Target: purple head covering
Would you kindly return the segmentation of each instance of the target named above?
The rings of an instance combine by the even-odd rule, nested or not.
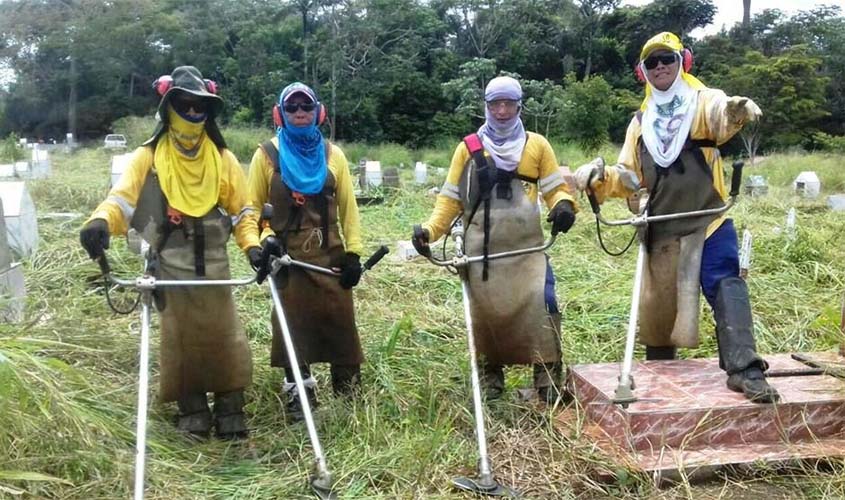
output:
[[[485,123],[479,128],[478,133],[486,150],[494,160],[496,167],[508,171],[513,171],[517,169],[526,141],[526,133],[520,117],[521,109],[513,118],[504,121],[498,120],[485,105]],[[485,91],[485,102],[503,99],[521,101],[522,95],[522,90],[518,81],[511,77],[504,76],[492,79],[488,84]]]

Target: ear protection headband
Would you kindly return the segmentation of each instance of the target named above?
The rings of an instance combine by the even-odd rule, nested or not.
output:
[[[688,48],[684,48],[681,52],[682,64],[684,72],[689,73],[694,63],[694,59],[692,51]],[[645,83],[646,79],[643,68],[643,62],[641,61],[635,65],[635,74],[638,81]]]
[[[173,85],[173,78],[169,75],[162,75],[152,83],[152,87],[160,97],[164,96]],[[208,79],[203,79],[206,90],[210,93],[216,95],[218,94],[218,86],[215,81]]]
[[[284,111],[278,103],[272,107],[272,116],[275,127],[282,128],[285,126],[282,114]],[[327,117],[327,109],[317,100],[315,110],[317,114],[317,125],[320,126],[324,123]]]

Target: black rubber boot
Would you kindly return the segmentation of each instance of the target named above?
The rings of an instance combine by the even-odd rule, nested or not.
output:
[[[335,394],[340,395],[351,395],[359,389],[361,380],[360,371],[360,365],[340,365],[332,364],[330,368],[332,387]]]
[[[646,360],[673,360],[677,359],[677,348],[673,346],[646,346]]]
[[[727,387],[732,390],[743,393],[749,400],[759,403],[771,403],[780,400],[777,391],[766,382],[764,373],[769,365],[757,354],[753,333],[753,323],[747,286],[744,280],[734,277],[724,279],[720,282],[714,309],[717,342],[721,368],[728,373]]]
[[[758,366],[752,366],[740,372],[729,375],[727,383],[728,388],[736,392],[742,392],[750,401],[758,403],[775,403],[779,401],[779,395],[777,391],[769,385],[765,378],[764,372]]]
[[[304,420],[304,411],[295,382],[295,378],[291,370],[286,368],[286,380],[282,391],[286,394],[287,401],[285,409],[288,420],[293,423]],[[312,410],[316,408],[318,404],[316,396],[316,382],[310,373],[308,365],[300,367],[300,369],[306,393]]]
[[[492,365],[482,364],[480,368],[480,383],[483,393],[488,400],[501,399],[504,391],[504,375],[503,366],[499,365]]]
[[[208,405],[207,398],[205,393],[196,393],[187,395],[177,400],[177,405],[179,410],[176,426],[178,430],[188,433],[195,437],[208,439],[212,424],[212,417]]]
[[[247,428],[243,411],[244,401],[243,390],[223,393],[215,393],[214,414],[214,419],[217,436],[222,439],[242,439],[247,437],[249,432]]]

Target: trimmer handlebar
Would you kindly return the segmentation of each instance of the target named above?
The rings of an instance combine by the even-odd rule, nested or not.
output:
[[[256,276],[252,276],[247,278],[218,280],[167,280],[157,279],[152,276],[146,275],[132,279],[126,279],[118,278],[112,275],[109,263],[105,253],[96,259],[99,266],[105,278],[110,282],[116,285],[127,287],[132,287],[142,290],[152,290],[158,288],[169,287],[192,286],[234,286],[247,285],[256,281]]]
[[[452,259],[446,260],[441,260],[429,255],[427,260],[438,266],[445,267],[450,266],[457,267],[466,267],[469,263],[482,262],[485,256],[467,256],[463,254],[463,229],[457,232],[453,229],[452,234],[456,244],[456,255]],[[553,245],[556,239],[557,235],[553,235],[540,246],[532,247],[516,250],[501,252],[487,255],[487,261],[510,257],[545,251]]]
[[[637,227],[645,226],[650,223],[679,219],[712,215],[718,215],[727,211],[735,204],[736,198],[739,194],[741,185],[744,162],[740,161],[733,162],[733,171],[731,177],[731,188],[729,193],[730,197],[723,207],[679,213],[650,216],[646,214],[636,216],[628,219],[614,220],[607,220],[600,214],[600,206],[595,195],[590,188],[588,184],[586,191],[592,210],[598,220],[605,225],[612,226],[631,225]]]

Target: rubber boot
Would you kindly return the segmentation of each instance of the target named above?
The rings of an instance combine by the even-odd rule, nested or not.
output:
[[[205,438],[209,437],[212,424],[212,417],[208,405],[207,398],[205,393],[193,393],[185,396],[177,400],[177,405],[179,410],[176,426],[178,430],[189,433],[193,436],[200,438]]]
[[[504,373],[502,365],[492,365],[482,364],[480,368],[480,384],[483,392],[487,399],[492,400],[501,398],[504,391]]]
[[[733,391],[743,393],[749,400],[759,403],[773,403],[779,401],[779,395],[775,389],[769,385],[765,378],[764,372],[769,366],[757,353],[753,333],[753,323],[747,286],[744,280],[731,276],[720,281],[714,308],[720,367],[728,373],[727,387]]]
[[[286,395],[287,401],[285,409],[288,420],[292,423],[299,422],[304,420],[304,410],[301,403],[293,374],[289,369],[286,369],[286,380],[282,390]],[[312,410],[316,408],[318,404],[316,396],[316,380],[312,377],[308,366],[302,366],[300,369],[307,396]]]
[[[677,348],[674,346],[646,346],[646,360],[673,360],[677,359]]]
[[[217,436],[222,439],[242,439],[247,437],[249,432],[246,424],[243,410],[244,404],[244,399],[243,390],[222,393],[215,393],[214,414],[215,427]]]
[[[360,373],[360,365],[340,365],[332,364],[330,368],[333,392],[337,395],[349,396],[354,394],[360,387],[361,378]]]

